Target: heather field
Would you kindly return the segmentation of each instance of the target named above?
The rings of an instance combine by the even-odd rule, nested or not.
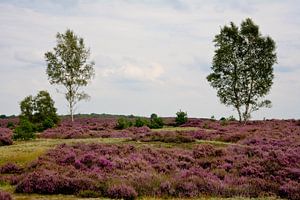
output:
[[[280,120],[250,121],[246,124],[233,121],[220,121],[205,119],[190,119],[183,125],[175,127],[173,118],[164,119],[165,127],[158,129],[151,129],[147,127],[132,127],[120,130],[116,129],[116,118],[76,118],[74,123],[64,118],[57,127],[46,130],[37,134],[36,140],[22,141],[13,141],[11,145],[0,146],[0,199],[9,199],[9,195],[16,199],[81,199],[85,198],[108,199],[159,199],[163,198],[176,199],[248,199],[252,198],[261,199],[300,199],[300,120]],[[0,142],[9,144],[12,133],[9,128],[1,128]],[[1,122],[6,127],[8,122]],[[14,124],[19,122],[14,118]]]

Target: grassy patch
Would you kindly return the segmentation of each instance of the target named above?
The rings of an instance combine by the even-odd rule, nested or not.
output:
[[[242,146],[240,147],[244,147],[247,145],[243,145],[235,143],[225,142],[213,140],[196,140],[196,143],[201,144],[209,144],[217,146],[224,147],[231,145]]]
[[[150,130],[154,132],[167,131],[195,131],[200,129],[196,127],[163,127],[165,128],[157,129],[152,129]]]
[[[85,143],[119,143],[123,141],[124,141],[124,139],[118,138],[88,138],[84,139],[39,139],[28,141],[16,141],[13,145],[0,147],[0,165],[1,165],[8,162],[13,162],[20,165],[24,165],[36,159],[41,155],[45,153],[48,149],[53,148],[57,145],[65,143],[68,144],[72,144],[80,142]]]

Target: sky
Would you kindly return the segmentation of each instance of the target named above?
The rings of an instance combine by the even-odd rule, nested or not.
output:
[[[68,114],[68,106],[60,87],[56,85],[50,85],[46,72],[46,65],[44,54],[54,48],[56,44],[56,36],[58,32],[63,33],[68,29],[74,30],[75,34],[83,38],[86,46],[90,48],[91,54],[90,60],[95,62],[95,77],[84,90],[91,96],[91,100],[79,102],[75,113],[95,113],[130,114],[146,116],[156,113],[160,116],[174,116],[180,109],[187,112],[189,117],[221,117],[238,116],[233,108],[222,105],[216,95],[216,90],[211,87],[205,78],[211,71],[212,60],[215,48],[213,42],[214,36],[220,32],[220,28],[232,22],[238,25],[246,18],[250,17],[260,28],[262,35],[268,35],[276,41],[278,62],[274,67],[274,83],[267,97],[272,101],[272,109],[261,109],[252,115],[254,119],[273,118],[281,119],[300,118],[300,1],[292,0],[148,0],[0,0],[0,114],[12,115],[20,113],[19,104],[22,99],[29,95],[35,95],[41,90],[48,90],[54,100],[59,114]]]

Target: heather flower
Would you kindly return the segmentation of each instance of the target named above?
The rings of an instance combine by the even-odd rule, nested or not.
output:
[[[22,171],[22,169],[20,167],[13,163],[6,163],[5,165],[1,166],[0,171],[1,174],[10,174],[21,173]]]
[[[137,195],[138,195],[134,188],[131,187],[131,186],[123,184],[119,184],[121,185],[114,185],[109,187],[107,191],[107,196],[110,198],[117,199],[132,200],[136,199]]]
[[[10,129],[6,128],[1,128],[0,126],[0,146],[9,145],[11,145],[13,143],[12,138],[13,133]]]
[[[6,192],[0,190],[0,200],[12,200],[12,198],[10,194]]]

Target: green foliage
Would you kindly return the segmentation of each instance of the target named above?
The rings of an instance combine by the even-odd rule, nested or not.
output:
[[[56,36],[57,40],[57,46],[53,50],[53,52],[49,51],[50,52],[45,53],[45,57],[47,64],[47,74],[51,84],[55,84],[62,85],[65,89],[65,97],[69,104],[70,114],[73,122],[73,117],[74,107],[79,101],[90,98],[85,92],[81,91],[80,92],[80,88],[87,85],[94,75],[94,62],[89,62],[87,61],[90,55],[90,50],[85,47],[83,38],[81,38],[75,35],[74,32],[68,29],[64,34],[59,33],[58,32]]]
[[[225,121],[227,119],[225,117],[221,117],[220,120],[221,121]]]
[[[81,191],[76,195],[83,198],[96,198],[101,197],[101,193],[99,192],[94,191],[90,190],[83,190]]]
[[[276,62],[277,58],[275,51],[276,48],[273,39],[268,36],[264,37],[259,31],[259,27],[250,19],[248,18],[242,22],[240,28],[236,26],[232,21],[230,26],[226,26],[222,27],[220,33],[216,35],[214,41],[216,49],[215,54],[213,59],[212,72],[207,78],[211,86],[217,89],[217,94],[221,102],[227,106],[232,106],[238,111],[239,117],[239,121],[248,120],[251,116],[250,114],[262,107],[271,107],[271,101],[267,100],[262,100],[269,92],[273,83],[273,66]]]
[[[19,126],[16,127],[14,131],[13,138],[15,140],[25,140],[34,139],[36,137],[35,132],[37,128],[37,127],[26,118],[21,118],[20,121]]]
[[[4,119],[8,117],[7,116],[3,114],[1,116],[0,114],[0,119]]]
[[[188,119],[187,114],[187,113],[180,110],[180,111],[176,113],[176,116],[175,121],[177,126],[181,125],[187,122]]]
[[[222,117],[220,120],[221,125],[224,126],[228,125],[228,120],[226,118]]]
[[[131,127],[133,125],[132,122],[125,118],[122,117],[118,119],[117,122],[116,128],[119,129],[125,129]]]
[[[228,117],[227,120],[230,121],[236,121],[236,118],[235,120],[234,115],[233,117],[232,115]]]
[[[44,130],[50,128],[54,127],[55,125],[55,123],[51,117],[48,117],[42,122],[42,126]]]
[[[222,126],[228,125],[230,121],[236,121],[236,119],[232,116],[227,117],[229,118],[222,117],[220,118],[220,122]]]
[[[31,95],[27,97],[20,103],[21,113],[21,118],[26,119],[31,123],[35,124],[37,127],[37,131],[42,131],[48,128],[52,128],[53,127],[59,122],[59,118],[57,114],[56,113],[56,109],[54,106],[54,102],[51,97],[49,93],[46,91],[40,91],[35,97],[31,96]]]
[[[34,99],[35,109],[34,118],[34,122],[40,123],[44,123],[44,121],[49,120],[47,121],[51,120],[53,123],[53,125],[57,123],[58,123],[59,119],[56,113],[57,109],[54,106],[54,102],[51,97],[49,93],[46,91],[40,91]]]
[[[149,123],[148,122],[146,119],[143,119],[139,117],[139,118],[136,119],[134,125],[135,127],[139,127],[148,126]]]
[[[164,124],[162,118],[157,116],[157,114],[153,113],[152,115],[151,113],[150,121],[149,128],[153,129],[157,129],[162,128]]]
[[[7,128],[13,129],[15,126],[13,122],[8,122],[7,124]]]

